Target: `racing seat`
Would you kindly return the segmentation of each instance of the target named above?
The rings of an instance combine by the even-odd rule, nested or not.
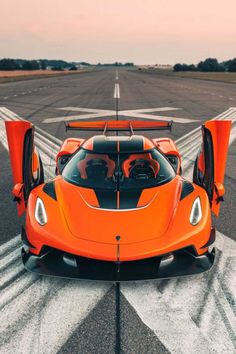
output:
[[[155,172],[149,161],[143,159],[139,159],[131,162],[130,166],[130,170],[129,177],[132,179],[147,179],[154,178],[155,176]]]
[[[159,161],[154,160],[149,152],[144,154],[134,154],[130,155],[128,159],[123,162],[122,167],[125,178],[144,179],[155,178],[159,172],[160,166],[158,162]]]
[[[87,178],[88,179],[89,179],[104,180],[106,177],[107,179],[108,170],[107,163],[105,160],[101,159],[92,159],[87,162],[86,170]]]
[[[78,169],[80,173],[80,175],[82,179],[103,178],[103,179],[107,178],[111,178],[113,176],[115,168],[115,162],[108,157],[108,155],[104,154],[87,154],[85,158],[78,163]]]

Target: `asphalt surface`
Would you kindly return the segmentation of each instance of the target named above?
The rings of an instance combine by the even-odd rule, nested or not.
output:
[[[219,231],[217,245],[218,253],[215,271],[192,278],[124,285],[117,291],[116,285],[49,279],[28,274],[23,270],[19,254],[19,240],[13,237],[19,234],[22,221],[18,219],[10,193],[12,184],[8,154],[4,142],[4,132],[2,124],[0,128],[2,143],[0,147],[1,168],[0,193],[1,206],[0,221],[0,269],[2,288],[0,303],[3,320],[0,329],[0,353],[7,353],[103,353],[233,353],[236,349],[235,297],[236,293],[235,273],[236,265],[236,228],[235,224],[236,206],[236,143],[233,138],[231,142],[225,179],[226,194],[217,225]],[[61,140],[74,135],[65,131],[64,120],[72,116],[92,118],[94,114],[109,119],[109,110],[113,119],[115,112],[114,86],[117,81],[120,89],[119,110],[135,114],[134,110],[140,110],[139,114],[178,118],[173,124],[173,131],[164,134],[179,142],[180,150],[188,154],[184,162],[186,176],[191,177],[192,164],[197,152],[195,141],[200,140],[200,135],[195,138],[178,140],[198,127],[203,121],[219,116],[223,119],[235,116],[236,110],[229,107],[236,107],[236,85],[223,83],[179,78],[122,69],[117,74],[115,69],[83,73],[68,77],[54,77],[0,84],[0,117],[4,120],[7,116],[15,118],[14,114],[31,121],[39,128],[37,144],[46,153],[44,158],[49,177],[54,168],[54,157]],[[86,137],[90,134],[76,134],[76,136]],[[151,137],[164,135],[152,133]]]

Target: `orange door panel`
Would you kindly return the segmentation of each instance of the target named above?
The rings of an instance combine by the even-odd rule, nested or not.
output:
[[[13,193],[17,202],[18,215],[22,215],[24,213],[29,194],[34,187],[42,183],[44,179],[43,174],[43,169],[41,160],[39,154],[34,146],[34,128],[31,122],[25,121],[9,121],[5,122],[11,164],[14,186]]]
[[[223,199],[224,189],[223,185],[227,158],[229,141],[231,125],[231,121],[221,121],[214,120],[208,121],[202,126],[202,131],[203,141],[202,146],[195,163],[193,178],[194,182],[206,189],[211,205],[211,209],[217,217],[219,215],[220,207],[220,203]]]

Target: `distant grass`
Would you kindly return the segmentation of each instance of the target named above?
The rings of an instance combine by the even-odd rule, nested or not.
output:
[[[155,69],[153,70],[144,69],[143,72],[155,73],[158,74],[167,76],[171,76],[184,78],[188,78],[204,80],[216,81],[236,84],[236,72],[231,72],[233,73],[227,72],[174,72],[170,70]]]
[[[0,71],[0,83],[1,83],[24,80],[41,78],[45,77],[46,78],[52,76],[58,76],[69,75],[78,74],[82,72],[84,72],[92,69],[80,69],[76,71],[63,70],[65,71],[44,70],[28,70],[30,71],[25,70],[5,71]]]
[[[236,85],[236,72],[232,73],[228,72],[180,72],[178,73],[172,72],[172,74],[178,77],[188,78],[192,78],[205,80],[209,80],[218,81],[235,83]]]

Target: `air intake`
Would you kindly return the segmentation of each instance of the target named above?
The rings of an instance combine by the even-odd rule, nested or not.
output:
[[[182,200],[183,199],[194,191],[194,187],[193,187],[192,183],[189,182],[184,180],[182,183],[182,188],[180,200]]]
[[[43,190],[45,193],[55,200],[57,200],[55,189],[55,185],[54,181],[50,182],[49,182],[44,185]]]

